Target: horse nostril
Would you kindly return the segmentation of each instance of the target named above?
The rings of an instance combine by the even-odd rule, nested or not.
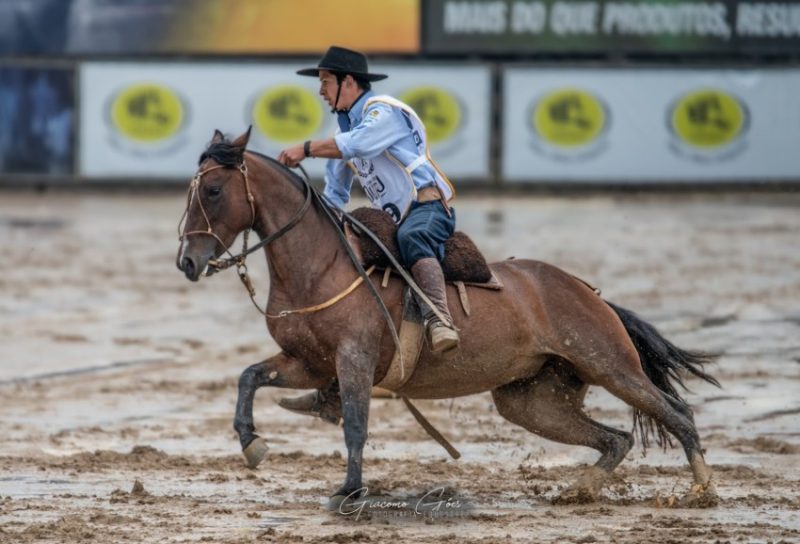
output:
[[[184,257],[181,262],[181,266],[180,267],[184,272],[187,276],[193,276],[195,271],[195,265],[192,259],[188,257]]]

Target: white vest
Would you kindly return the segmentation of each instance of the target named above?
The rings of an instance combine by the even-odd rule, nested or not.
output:
[[[435,182],[448,202],[456,194],[449,181],[430,156],[424,124],[408,105],[390,96],[380,95],[367,100],[364,106],[364,114],[372,103],[381,102],[402,110],[406,113],[412,125],[412,132],[419,156],[408,164],[403,164],[387,150],[373,159],[353,158],[347,162],[354,172],[374,208],[385,210],[398,223],[405,217],[409,210],[411,203],[417,199],[417,190],[412,178],[412,172],[423,164],[429,163],[435,173]]]

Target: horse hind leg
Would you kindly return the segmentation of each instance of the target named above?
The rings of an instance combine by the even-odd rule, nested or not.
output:
[[[609,364],[598,364],[596,359],[591,368],[587,366],[581,371],[603,368],[615,370],[589,376],[593,383],[596,383],[637,410],[643,413],[678,439],[682,446],[693,472],[694,484],[691,490],[681,501],[681,506],[692,507],[709,507],[718,504],[718,496],[711,480],[712,473],[704,459],[699,437],[690,407],[681,401],[663,392],[645,375],[638,358],[635,354],[626,355],[617,353],[605,359]],[[620,359],[626,363],[619,364]]]
[[[594,500],[608,477],[624,458],[633,445],[633,438],[630,433],[606,426],[589,418],[583,411],[583,402],[588,386],[579,379],[568,362],[553,358],[535,377],[521,380],[499,387],[492,391],[493,397],[499,413],[508,420],[547,439],[566,444],[587,446],[601,452],[601,457],[556,499],[556,503],[586,503]]]
[[[691,408],[678,394],[674,384],[683,385],[679,372],[687,372],[719,387],[719,382],[712,376],[704,371],[704,366],[716,358],[716,354],[684,350],[676,346],[660,334],[657,329],[632,312],[606,301],[607,305],[615,312],[626,332],[627,339],[608,352],[606,357],[598,359],[594,350],[592,354],[594,367],[585,371],[599,374],[600,382],[606,389],[649,417],[663,439],[664,429],[674,435],[681,443],[693,472],[694,484],[690,492],[681,502],[681,506],[698,507],[709,507],[717,504],[719,499],[711,479],[711,471],[704,459]]]

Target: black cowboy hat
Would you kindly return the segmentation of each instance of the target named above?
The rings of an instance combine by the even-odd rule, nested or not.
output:
[[[317,77],[320,71],[324,70],[339,74],[350,74],[355,77],[362,78],[368,81],[378,81],[389,77],[383,74],[372,74],[368,72],[367,59],[365,55],[359,52],[336,46],[331,46],[327,51],[320,61],[317,67],[298,70],[297,74],[305,76]]]

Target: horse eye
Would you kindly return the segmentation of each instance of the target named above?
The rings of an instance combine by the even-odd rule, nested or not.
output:
[[[212,197],[215,197],[220,195],[221,191],[221,187],[217,186],[212,186],[208,188],[208,195]]]

